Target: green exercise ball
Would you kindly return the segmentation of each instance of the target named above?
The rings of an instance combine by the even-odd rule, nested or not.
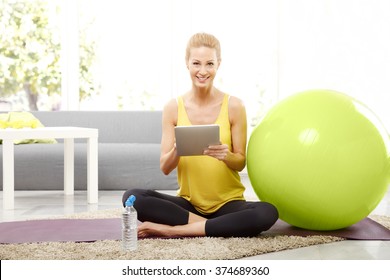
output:
[[[247,166],[249,179],[259,199],[271,203],[277,207],[281,219],[293,226],[313,230],[334,230],[347,227],[367,217],[376,207],[385,195],[389,182],[389,136],[376,116],[362,103],[342,93],[329,90],[310,90],[293,95],[279,102],[271,109],[254,129],[248,142],[247,159]]]

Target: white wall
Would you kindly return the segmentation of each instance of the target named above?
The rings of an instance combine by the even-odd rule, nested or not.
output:
[[[340,0],[318,0],[314,1],[306,0],[280,0],[279,10],[280,14],[279,73],[278,77],[280,97],[284,97],[298,91],[315,88],[324,88],[338,90],[354,97],[364,103],[375,112],[390,131],[390,116],[388,108],[390,104],[390,0],[360,0],[356,1]]]

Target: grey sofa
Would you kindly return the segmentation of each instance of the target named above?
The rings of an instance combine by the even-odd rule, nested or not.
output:
[[[44,126],[72,126],[99,128],[98,149],[98,176],[99,190],[125,190],[131,188],[138,188],[168,190],[177,189],[176,171],[167,176],[162,173],[159,167],[161,132],[161,125],[162,111],[65,111],[51,112],[37,111],[32,114],[41,121]],[[63,143],[59,138],[57,144],[24,144],[15,146],[15,190],[63,190]],[[75,140],[75,190],[86,190],[87,182],[86,156],[87,152],[85,140]],[[2,149],[0,149],[0,190],[2,187]]]

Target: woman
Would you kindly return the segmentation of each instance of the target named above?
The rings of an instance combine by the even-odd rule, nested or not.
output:
[[[186,63],[192,82],[192,88],[185,94],[168,102],[163,111],[160,168],[166,175],[176,168],[178,169],[178,180],[179,186],[178,197],[159,193],[155,191],[138,189],[128,190],[123,197],[123,203],[131,193],[137,197],[135,204],[138,214],[139,220],[143,222],[138,229],[138,237],[157,236],[177,237],[183,236],[245,237],[254,236],[270,228],[278,218],[278,212],[274,206],[265,202],[246,202],[243,196],[245,188],[241,182],[238,172],[244,168],[246,163],[246,143],[247,127],[245,107],[240,99],[222,92],[212,85],[221,61],[221,53],[219,41],[212,35],[204,33],[199,33],[192,36],[188,43],[186,51]],[[215,123],[220,125],[221,144],[207,147],[202,156],[193,156],[179,157],[176,152],[174,128],[178,125],[190,125],[211,124]]]

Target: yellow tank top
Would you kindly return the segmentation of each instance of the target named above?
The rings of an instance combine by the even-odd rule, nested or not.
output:
[[[216,211],[226,203],[235,200],[244,200],[243,193],[245,188],[241,182],[238,172],[231,169],[223,162],[209,156],[181,156],[178,166],[178,183],[179,187],[178,195],[186,199],[202,214],[210,214]],[[220,139],[223,144],[227,144],[232,151],[231,132],[228,111],[228,106],[229,96],[225,94],[219,114],[215,123],[220,125]],[[178,99],[178,121],[177,125],[192,125],[187,114],[181,95]]]

